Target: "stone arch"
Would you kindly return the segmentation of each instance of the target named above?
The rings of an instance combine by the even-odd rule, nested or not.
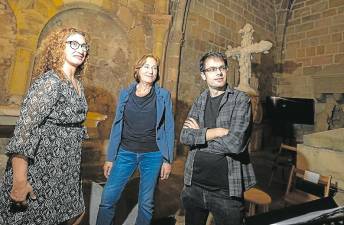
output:
[[[275,33],[282,34],[280,35],[276,35],[276,51],[275,49],[276,54],[275,59],[278,64],[277,67],[277,72],[281,72],[282,68],[282,64],[284,59],[284,52],[286,33],[287,28],[288,24],[288,20],[290,19],[290,13],[292,12],[294,3],[297,1],[295,0],[279,0],[281,1],[275,3],[276,25],[276,29]]]
[[[279,7],[281,8],[279,9],[284,9],[285,10],[290,8],[294,1],[297,1],[295,0],[282,0]]]
[[[75,27],[88,33],[90,37],[90,56],[88,68],[83,79],[88,104],[90,111],[96,111],[108,115],[109,119],[104,123],[102,123],[100,131],[102,137],[107,137],[110,129],[118,92],[132,80],[131,71],[129,64],[129,58],[132,58],[128,40],[127,33],[120,23],[107,14],[94,8],[86,7],[69,7],[59,11],[56,15],[49,20],[42,30],[37,42],[37,45],[53,30],[60,27]],[[72,18],[79,18],[74,20]]]
[[[45,0],[9,0],[8,2],[16,18],[16,28],[17,26],[16,36],[17,46],[15,56],[15,62],[9,80],[9,93],[12,97],[11,102],[18,104],[21,102],[21,98],[25,92],[28,85],[29,84],[32,58],[38,42],[38,38],[45,25],[59,12],[63,11],[70,8],[80,7],[91,8],[101,10],[108,13],[110,16],[116,9],[116,5],[110,0],[97,1],[83,0],[71,0],[67,1],[59,0],[53,0],[49,1]]]

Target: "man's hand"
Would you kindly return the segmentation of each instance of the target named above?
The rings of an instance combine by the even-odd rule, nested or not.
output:
[[[14,181],[10,195],[10,197],[12,200],[16,205],[26,207],[27,205],[27,196],[29,195],[31,199],[36,199],[36,195],[34,194],[33,189],[30,183],[26,181],[20,182],[18,182]]]
[[[207,129],[206,134],[206,140],[208,141],[212,140],[216,138],[222,137],[228,134],[229,133],[229,129],[223,128],[210,128],[212,129]],[[183,125],[183,128],[200,129],[199,125],[195,119],[190,117],[188,118],[187,118]]]
[[[207,141],[212,140],[216,138],[222,137],[228,134],[229,133],[229,129],[223,128],[210,128],[212,129],[207,129],[206,134],[206,139]]]
[[[164,162],[161,167],[160,178],[161,180],[165,180],[168,179],[169,176],[171,172],[172,168],[171,164],[166,162]]]
[[[200,128],[196,120],[190,117],[186,119],[183,125],[183,128],[187,128],[198,129]]]
[[[106,178],[107,180],[109,176],[113,165],[113,162],[107,161],[106,161],[103,166],[103,169],[104,175]]]

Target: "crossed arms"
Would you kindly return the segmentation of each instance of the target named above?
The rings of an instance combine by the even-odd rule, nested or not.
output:
[[[212,129],[207,129],[205,135],[205,140],[208,141],[212,140],[216,138],[222,137],[228,134],[229,133],[229,129],[223,128],[210,128]],[[190,118],[187,118],[183,125],[183,128],[200,129],[200,128],[197,122],[194,118],[188,117]]]
[[[224,105],[229,108],[223,110],[229,110],[224,113],[219,113],[220,120],[229,124],[228,127],[208,128],[201,127],[199,121],[200,121],[201,103],[200,99],[196,100],[193,105],[183,126],[180,136],[180,142],[186,145],[193,146],[198,146],[207,144],[208,148],[213,150],[216,152],[226,154],[238,154],[243,152],[247,147],[251,129],[251,106],[249,97],[243,94],[234,101],[232,105]],[[232,110],[232,114],[228,112]]]

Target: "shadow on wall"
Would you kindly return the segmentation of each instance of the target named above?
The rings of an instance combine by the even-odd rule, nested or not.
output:
[[[183,126],[183,124],[187,117],[189,111],[190,111],[192,104],[188,104],[185,102],[181,100],[178,100],[176,104],[175,123],[175,128],[176,146],[177,156],[179,156],[186,155],[189,147],[184,145],[180,143],[180,133]]]
[[[106,120],[102,122],[98,125],[99,139],[108,139],[114,117],[115,107],[117,104],[117,98],[116,96],[112,96],[108,91],[101,87],[91,86],[89,86],[89,85],[85,87],[85,93],[88,105],[88,110],[91,111],[97,112],[109,116]]]
[[[261,57],[260,63],[252,63],[252,76],[255,76],[259,81],[259,89],[261,101],[264,101],[265,97],[274,95],[274,86],[273,88],[274,83],[273,81],[274,79],[273,74],[276,73],[282,73],[282,68],[287,66],[288,67],[290,71],[289,72],[291,73],[296,70],[299,65],[296,65],[296,64],[292,62],[287,62],[288,65],[284,64],[276,64],[274,63],[274,59],[272,54],[262,54]]]
[[[268,96],[272,96],[276,94],[274,90],[275,90],[274,83],[274,74],[293,74],[299,69],[302,67],[302,63],[297,63],[293,61],[286,61],[283,63],[275,63],[274,59],[272,54],[263,55],[265,54],[261,55],[261,63],[252,63],[252,74],[259,79],[259,89],[261,98],[264,102],[265,97]]]
[[[294,71],[298,68],[302,66],[302,63],[296,63],[293,61],[286,61],[282,64],[276,64],[276,72],[282,73],[286,73],[290,74],[294,73]]]

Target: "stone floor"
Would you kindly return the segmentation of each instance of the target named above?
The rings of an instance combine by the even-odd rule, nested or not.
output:
[[[7,158],[7,157],[5,154],[5,148],[9,140],[9,137],[12,136],[13,130],[14,130],[14,126],[8,126],[0,125],[0,177],[2,177],[3,172],[6,166]]]
[[[152,225],[184,225],[184,219],[181,207],[179,197],[183,185],[184,157],[180,157],[173,163],[173,173],[168,181],[159,182],[158,188],[156,192],[156,199],[155,216]],[[84,146],[82,156],[82,172],[84,193],[86,206],[86,214],[82,221],[82,225],[89,225],[89,211],[91,191],[91,185],[92,181],[100,182],[104,182],[105,180],[102,174],[102,164],[105,158],[104,146],[106,143],[95,140],[89,140]],[[251,153],[251,158],[258,181],[258,186],[272,197],[272,202],[270,209],[277,209],[283,207],[281,199],[283,195],[286,185],[286,178],[282,179],[280,173],[277,174],[276,179],[269,188],[268,182],[271,172],[272,162],[274,155],[271,150],[266,149]],[[135,174],[128,184],[120,201],[118,215],[116,223],[121,225],[129,213],[136,203],[137,199],[138,181],[137,174]],[[13,127],[9,128],[5,127],[0,129],[0,176],[5,166],[6,158],[4,154],[4,148],[10,135],[13,131]]]
[[[157,189],[155,199],[156,197],[155,216],[152,225],[184,225],[184,219],[180,204],[179,195],[183,186],[184,157],[178,157],[173,166],[173,173],[167,181],[160,181]],[[270,150],[251,152],[251,160],[253,164],[258,181],[257,186],[269,194],[272,198],[272,203],[269,210],[277,209],[283,207],[282,200],[281,198],[286,187],[286,177],[282,178],[281,173],[277,173],[276,178],[270,187],[267,185],[270,177],[272,162],[275,154]],[[105,157],[105,153],[101,149],[101,144],[89,145],[83,149],[82,159],[83,161],[82,166],[83,188],[86,206],[86,214],[82,221],[82,225],[89,225],[91,186],[92,181],[99,182],[104,182],[105,180],[102,174],[102,163]],[[136,173],[128,184],[124,192],[120,201],[118,215],[116,219],[116,224],[122,224],[131,210],[135,205],[137,200],[138,186],[138,178]],[[5,161],[2,159],[0,168],[3,170]]]
[[[180,204],[179,195],[183,185],[184,157],[180,157],[174,162],[173,169],[173,174],[168,181],[160,182],[159,183],[156,195],[155,217],[152,223],[154,225],[184,225],[184,219]],[[272,198],[272,203],[270,206],[270,210],[277,209],[283,207],[282,197],[286,187],[286,181],[287,177],[282,178],[282,174],[279,170],[269,188],[268,183],[270,177],[272,163],[275,153],[267,150],[265,151],[252,152],[251,156],[258,182],[257,186],[269,194]],[[118,224],[122,224],[126,217],[137,202],[138,179],[135,175],[129,183],[125,190],[119,205],[118,217],[115,222]],[[99,163],[88,163],[83,165],[83,171],[85,200],[88,208],[90,198],[91,186],[90,184],[93,179],[99,182],[105,181],[104,180],[101,174],[101,166]],[[97,162],[101,157],[91,156],[93,155],[89,152],[93,150],[88,149],[87,157],[84,155],[84,159],[94,158],[93,162]],[[85,218],[83,220],[82,225],[89,225],[89,211],[87,210]]]

